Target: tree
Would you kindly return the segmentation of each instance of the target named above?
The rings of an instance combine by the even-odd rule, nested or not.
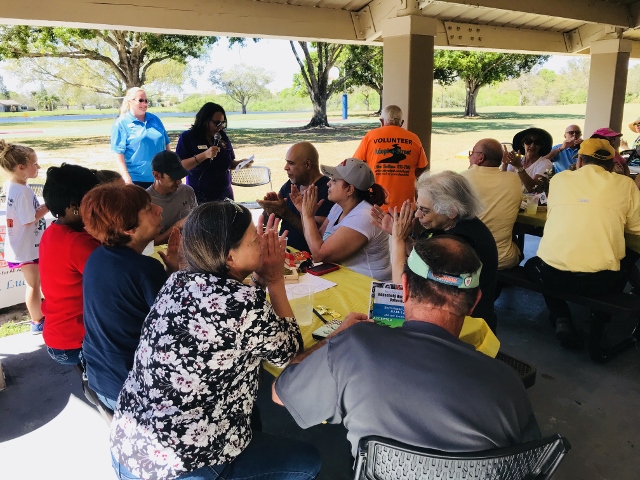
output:
[[[342,74],[340,81],[346,88],[362,86],[367,87],[378,93],[380,100],[378,111],[376,114],[380,114],[382,109],[383,81],[383,51],[382,47],[369,46],[365,45],[348,45],[345,50],[344,60],[342,63]]]
[[[32,92],[31,95],[38,107],[42,107],[44,110],[53,111],[58,103],[60,102],[60,97],[53,93],[49,93],[42,87],[41,90],[37,92]]]
[[[4,83],[3,78],[4,77],[0,76],[0,97],[5,99],[9,99],[10,97],[9,92]]]
[[[337,63],[344,50],[345,45],[316,42],[311,43],[299,41],[298,45],[302,51],[304,63],[301,59],[296,47],[296,42],[290,41],[291,48],[300,68],[300,75],[309,95],[313,105],[313,116],[306,127],[329,127],[326,110],[327,101],[331,96],[341,85],[340,81],[330,81],[329,72]]]
[[[190,59],[199,57],[213,44],[217,41],[217,37],[204,37],[185,35],[162,35],[151,33],[115,30],[94,30],[52,27],[10,26],[0,26],[0,59],[39,58],[63,58],[87,61],[87,64],[98,65],[113,76],[113,81],[106,87],[98,87],[92,82],[84,82],[83,78],[53,69],[47,72],[51,77],[68,84],[91,89],[97,92],[120,96],[129,88],[144,85],[150,68],[154,65],[169,59],[184,64]],[[231,42],[241,43],[242,39],[231,39]]]
[[[246,109],[249,102],[253,99],[266,92],[265,86],[271,81],[271,74],[263,69],[240,64],[233,67],[225,72],[220,69],[213,70],[210,74],[209,79],[212,84],[219,87],[231,98],[241,105],[243,114],[247,113]]]
[[[479,89],[483,86],[514,78],[530,71],[534,67],[546,61],[550,57],[543,55],[505,54],[499,53],[444,50],[436,50],[434,57],[435,65],[444,69],[444,83],[457,77],[464,81],[466,93],[465,106],[465,117],[472,117],[478,116],[476,109],[476,100]]]

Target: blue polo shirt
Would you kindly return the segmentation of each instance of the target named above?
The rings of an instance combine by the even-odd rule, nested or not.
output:
[[[571,147],[559,152],[552,160],[553,165],[554,169],[554,174],[569,169],[569,166],[577,161],[577,158],[573,158],[577,153],[579,149],[578,147]],[[554,145],[552,149],[560,148],[562,144]]]
[[[166,149],[166,145],[170,143],[168,135],[160,119],[156,116],[147,112],[145,116],[145,121],[140,121],[128,111],[114,122],[111,133],[111,150],[118,154],[124,154],[127,169],[132,181],[145,182],[154,182],[152,173],[151,162],[155,154]]]

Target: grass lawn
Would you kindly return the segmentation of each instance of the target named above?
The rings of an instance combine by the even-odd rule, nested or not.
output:
[[[242,158],[255,154],[256,164],[271,167],[274,191],[278,189],[287,179],[283,169],[286,150],[293,143],[305,140],[315,144],[320,154],[321,162],[333,165],[352,155],[363,135],[377,124],[377,119],[365,114],[354,115],[344,123],[335,111],[329,115],[333,128],[304,130],[299,127],[311,117],[309,112],[230,115],[228,132],[238,157]],[[509,142],[515,133],[524,128],[535,126],[547,129],[552,135],[556,143],[560,143],[565,127],[573,122],[583,126],[586,105],[544,107],[494,107],[481,109],[481,117],[474,119],[463,118],[460,109],[435,109],[430,160],[431,170],[435,172],[446,170],[460,171],[468,167],[467,155],[456,156],[471,149],[478,139],[490,137]],[[116,165],[109,147],[109,133],[112,120],[54,122],[36,121],[20,124],[5,124],[0,127],[0,136],[5,139],[30,145],[38,152],[43,178],[48,166],[68,162],[95,168],[115,169]],[[188,128],[192,119],[172,116],[165,121],[174,149],[179,133]],[[262,196],[269,190],[268,186],[249,188],[236,187],[235,192],[237,200],[251,200]],[[623,132],[629,142],[636,138],[625,126],[640,114],[640,105],[628,104],[625,109]]]

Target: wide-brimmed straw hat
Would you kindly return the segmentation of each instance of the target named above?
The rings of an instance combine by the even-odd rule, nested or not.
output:
[[[629,129],[630,127],[631,131],[636,132],[636,129],[634,124],[640,123],[640,117],[637,117],[634,121],[629,124]]]

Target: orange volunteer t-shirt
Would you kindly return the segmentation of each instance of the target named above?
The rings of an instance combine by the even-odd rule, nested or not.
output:
[[[382,208],[386,210],[401,207],[404,200],[415,201],[415,193],[416,169],[425,168],[428,164],[425,152],[417,135],[399,126],[383,126],[367,133],[354,154],[354,158],[365,161],[373,171],[377,183],[388,191],[387,204]]]

